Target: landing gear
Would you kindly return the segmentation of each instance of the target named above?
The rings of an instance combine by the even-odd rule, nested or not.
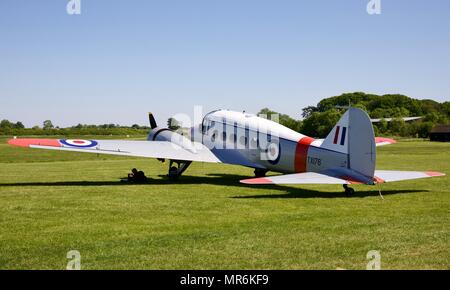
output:
[[[179,178],[182,174],[189,166],[192,162],[190,161],[184,161],[174,160],[170,160],[169,166],[169,170],[168,174],[169,180],[174,181],[178,180]],[[178,164],[176,165],[178,166],[174,166],[174,163]]]
[[[347,183],[346,185],[345,183],[343,186],[345,190],[345,194],[348,196],[352,196],[355,192],[356,191],[352,188],[348,187]]]
[[[259,178],[260,177],[265,177],[268,170],[257,168],[256,167],[254,171],[255,177]]]

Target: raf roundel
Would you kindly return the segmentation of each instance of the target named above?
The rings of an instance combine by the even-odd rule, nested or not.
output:
[[[270,143],[267,149],[267,154],[268,162],[274,165],[278,163],[280,159],[280,144],[278,143]]]
[[[92,140],[72,139],[66,139],[68,140],[63,139],[59,141],[66,146],[84,148],[94,147],[98,144],[96,141]]]

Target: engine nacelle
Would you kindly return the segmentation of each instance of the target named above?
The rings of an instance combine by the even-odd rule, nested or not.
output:
[[[193,153],[197,153],[192,142],[187,138],[182,135],[167,128],[161,128],[157,127],[152,129],[148,136],[147,140],[150,141],[163,141],[170,142],[179,146],[186,150],[187,150]]]

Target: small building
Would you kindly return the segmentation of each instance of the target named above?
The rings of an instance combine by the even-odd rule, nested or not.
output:
[[[435,125],[437,126],[433,127],[430,133],[430,141],[450,142],[450,125]]]

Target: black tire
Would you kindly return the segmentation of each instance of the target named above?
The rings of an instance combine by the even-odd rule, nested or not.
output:
[[[255,177],[258,178],[265,177],[267,172],[266,170],[257,169],[257,167],[254,171]]]
[[[168,173],[169,180],[175,181],[178,180],[179,176],[178,172],[178,168],[174,166],[172,166],[169,170],[169,175]]]
[[[355,192],[356,191],[352,188],[348,187],[345,189],[345,194],[348,196],[352,196]]]

